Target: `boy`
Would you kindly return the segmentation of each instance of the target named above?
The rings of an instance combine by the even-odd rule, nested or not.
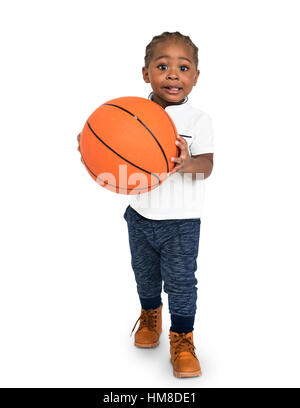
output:
[[[141,313],[134,327],[140,321],[139,327],[135,334],[135,346],[149,348],[158,346],[162,327],[161,313],[162,309],[161,292],[164,281],[164,290],[168,295],[169,310],[171,315],[170,340],[170,349],[173,372],[176,377],[195,377],[201,375],[201,370],[193,342],[193,334],[197,295],[195,272],[196,273],[201,219],[201,197],[197,196],[203,182],[198,176],[206,178],[211,174],[213,166],[213,134],[210,117],[205,113],[191,106],[188,101],[188,95],[196,84],[200,73],[198,69],[198,49],[189,37],[177,32],[165,32],[153,38],[146,48],[145,65],[142,70],[144,81],[151,84],[152,91],[148,98],[163,107],[171,117],[179,134],[176,143],[180,153],[178,157],[171,158],[175,165],[165,181],[157,188],[141,195],[133,195],[124,214],[128,227],[130,249],[132,258],[131,264],[134,272],[141,305]]]
[[[177,32],[173,33],[166,32],[153,38],[146,48],[145,65],[142,70],[144,81],[151,84],[152,91],[149,98],[163,107],[172,118],[179,134],[176,144],[180,152],[179,157],[170,158],[176,165],[161,186],[147,193],[132,196],[124,215],[128,225],[129,241],[132,259],[132,267],[134,272],[142,310],[133,330],[140,319],[140,324],[135,336],[135,346],[149,348],[158,346],[162,323],[161,319],[162,305],[161,296],[162,282],[164,282],[164,290],[168,295],[169,310],[171,315],[170,340],[170,349],[173,372],[176,377],[193,377],[201,375],[201,368],[194,350],[193,337],[193,328],[196,309],[197,292],[195,275],[199,241],[201,208],[200,197],[182,204],[182,194],[176,192],[176,186],[184,184],[184,194],[195,193],[203,181],[198,179],[197,174],[206,178],[211,174],[213,166],[213,135],[211,121],[208,115],[190,105],[187,96],[196,84],[199,76],[197,48],[188,37]],[[175,193],[170,193],[171,183],[175,189]],[[183,177],[188,174],[193,177]]]

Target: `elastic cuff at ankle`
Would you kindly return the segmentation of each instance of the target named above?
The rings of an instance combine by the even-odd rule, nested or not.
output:
[[[171,315],[171,325],[170,329],[172,332],[181,333],[188,333],[193,331],[194,329],[194,322],[195,316],[187,316]]]
[[[158,296],[153,298],[140,298],[141,307],[146,310],[152,309],[156,309],[157,308],[162,304],[161,295]]]

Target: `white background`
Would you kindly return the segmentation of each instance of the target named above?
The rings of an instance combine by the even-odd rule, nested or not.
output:
[[[11,387],[205,387],[300,386],[299,267],[299,108],[300,83],[298,2],[289,0],[151,1],[29,1],[1,1],[0,18],[1,54],[1,231],[0,326],[0,385]],[[78,153],[76,137],[91,112],[109,99],[130,95],[147,97],[152,88],[141,78],[145,48],[154,35],[177,30],[190,37],[199,48],[200,77],[197,85],[189,96],[191,104],[209,113],[213,120],[216,147],[214,172],[206,181],[205,213],[202,219],[198,267],[198,307],[194,334],[196,348],[203,371],[203,377],[179,380],[173,377],[169,354],[167,296],[163,293],[164,319],[160,347],[152,350],[137,349],[129,336],[140,310],[130,258],[127,227],[123,215],[130,197],[112,193],[97,185],[84,169]]]

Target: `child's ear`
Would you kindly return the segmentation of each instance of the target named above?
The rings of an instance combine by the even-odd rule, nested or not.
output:
[[[197,70],[195,76],[195,78],[193,83],[194,87],[197,83],[198,78],[200,74],[200,70]]]
[[[146,83],[150,83],[149,74],[148,75],[148,70],[145,66],[142,68],[142,72],[144,80]]]

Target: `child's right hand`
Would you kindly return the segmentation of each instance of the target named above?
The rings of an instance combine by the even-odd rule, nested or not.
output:
[[[78,146],[78,150],[81,154],[80,147],[80,140],[81,134],[80,132],[77,136]],[[81,155],[81,159],[82,163],[84,163],[82,157]]]

